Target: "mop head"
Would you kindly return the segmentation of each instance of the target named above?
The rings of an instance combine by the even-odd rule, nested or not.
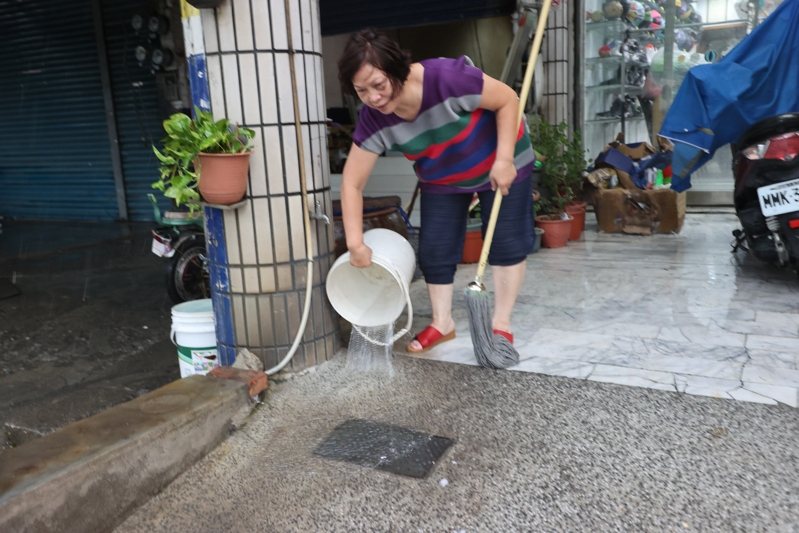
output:
[[[466,288],[465,294],[470,321],[470,331],[476,358],[480,366],[495,369],[504,369],[519,363],[519,355],[511,343],[504,337],[493,333],[490,320],[491,314],[489,294],[485,291]]]

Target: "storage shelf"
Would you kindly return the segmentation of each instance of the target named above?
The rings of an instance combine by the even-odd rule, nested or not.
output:
[[[587,125],[604,125],[618,123],[622,121],[621,117],[603,117],[601,118],[597,118],[585,120],[584,123]],[[627,122],[635,120],[645,120],[645,117],[642,115],[638,115],[634,116],[629,116],[624,119]]]
[[[612,56],[600,57],[593,57],[584,59],[586,65],[601,65],[605,64],[612,65],[617,65],[622,63],[623,58],[619,55],[610,55]]]
[[[585,27],[586,31],[593,31],[604,30],[616,32],[616,33],[621,32],[627,29],[627,25],[619,19],[614,20],[610,20],[597,22],[586,22]]]
[[[626,85],[616,84],[611,84],[607,85],[600,85],[586,86],[585,91],[601,92],[602,91],[623,91],[627,94],[634,94],[641,93],[643,89],[642,87]]]
[[[586,22],[585,27],[586,31],[593,31],[604,30],[620,32],[640,33],[664,31],[666,27],[654,28],[635,28],[625,23],[620,19],[595,22]],[[732,29],[747,25],[748,21],[741,19],[732,20],[712,23],[705,22],[682,24],[675,24],[674,29],[684,29],[699,28],[703,30],[709,30]]]

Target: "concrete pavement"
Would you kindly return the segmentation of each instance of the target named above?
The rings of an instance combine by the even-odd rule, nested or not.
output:
[[[396,356],[394,378],[382,373],[362,374],[346,369],[342,358],[273,386],[263,405],[242,428],[117,527],[118,531],[348,531],[419,530],[424,531],[623,530],[799,530],[799,431],[795,409],[783,405],[769,406],[518,372],[503,372]],[[13,276],[27,299],[15,297],[0,301],[0,363],[0,403],[7,434],[26,444],[13,451],[19,454],[62,438],[52,430],[113,406],[125,409],[125,400],[147,401],[148,393],[177,377],[177,359],[167,340],[170,305],[162,289],[161,264],[150,254],[146,227],[140,224],[132,233],[98,230],[88,241],[72,236],[54,254],[46,237],[0,240],[3,245],[23,250],[10,260],[4,250],[0,276]],[[417,480],[314,456],[313,449],[341,422],[354,418],[371,419],[448,437],[456,441],[427,479]],[[69,492],[71,505],[84,504],[86,512],[108,511],[77,488]],[[196,422],[226,426],[228,418],[200,411]],[[90,528],[100,530],[114,528],[122,514]],[[130,493],[143,503],[150,494],[130,485]],[[61,524],[61,529],[83,530],[80,522]],[[36,431],[8,431],[22,424]],[[0,450],[0,465],[12,456]],[[181,449],[162,441],[162,449]],[[194,443],[200,447],[211,431]],[[36,445],[38,435],[51,435]],[[637,239],[637,248],[650,241]]]
[[[294,531],[792,531],[799,529],[799,420],[793,407],[762,405],[517,372],[493,371],[462,365],[396,357],[394,378],[380,373],[364,374],[348,370],[341,359],[320,366],[317,370],[271,387],[264,407],[252,415],[248,424],[173,482],[116,529],[116,533]],[[354,418],[377,420],[456,440],[427,479],[415,479],[314,456],[313,449],[341,422]]]

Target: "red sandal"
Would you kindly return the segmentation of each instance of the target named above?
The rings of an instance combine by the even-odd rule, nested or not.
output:
[[[455,330],[445,335],[429,324],[427,327],[417,334],[414,338],[422,346],[422,350],[415,350],[410,347],[410,343],[406,349],[410,353],[423,353],[431,349],[441,343],[455,339]]]
[[[493,334],[501,336],[508,340],[508,341],[512,346],[514,339],[513,334],[509,332],[502,330],[497,329],[493,329]]]

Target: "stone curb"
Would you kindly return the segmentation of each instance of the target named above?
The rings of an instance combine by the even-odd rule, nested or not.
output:
[[[0,531],[110,531],[125,519],[127,515],[158,492],[173,479],[223,441],[234,426],[248,415],[253,405],[248,393],[247,383],[198,375],[176,381],[140,397],[69,425],[53,433],[0,453]]]

